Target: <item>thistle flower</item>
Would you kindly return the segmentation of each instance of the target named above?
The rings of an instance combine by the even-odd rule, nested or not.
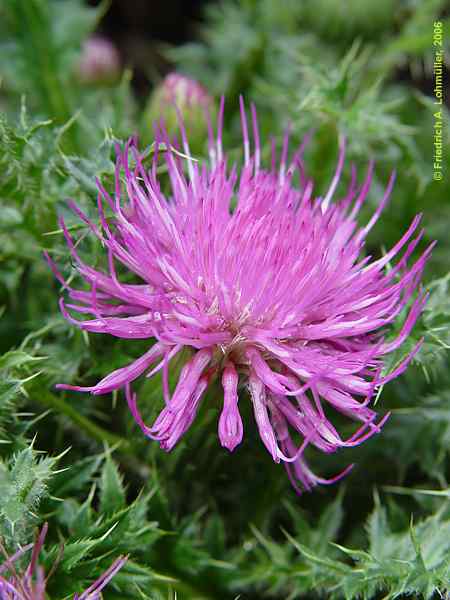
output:
[[[0,567],[0,600],[46,600],[46,584],[47,578],[42,568],[38,564],[38,558],[47,534],[48,527],[46,523],[38,535],[35,543],[27,545],[10,557],[7,556],[2,546],[0,547],[6,559]],[[100,592],[123,566],[127,559],[126,557],[119,557],[104,574],[97,579],[93,584],[80,595],[76,594],[72,600],[101,600]],[[20,573],[16,569],[15,562],[31,549],[32,551],[30,562],[26,569]]]
[[[99,36],[93,36],[85,41],[82,48],[82,52],[78,67],[79,78],[85,83],[106,83],[115,81],[119,75],[120,69],[120,58],[117,50],[113,43],[105,37]]]
[[[169,452],[190,427],[211,379],[216,376],[223,386],[223,406],[218,429],[220,443],[232,452],[243,439],[243,425],[238,404],[249,400],[238,389],[247,387],[261,439],[274,461],[284,463],[296,491],[336,481],[352,467],[330,479],[321,478],[309,469],[304,454],[307,445],[328,453],[357,445],[379,432],[388,415],[378,420],[370,403],[375,390],[403,372],[420,347],[420,342],[390,374],[383,373],[385,357],[399,348],[407,338],[427,299],[423,291],[415,292],[432,245],[412,265],[410,259],[424,232],[418,230],[420,215],[415,218],[396,244],[381,258],[362,257],[364,241],[386,205],[394,183],[394,174],[370,221],[359,228],[355,219],[369,192],[374,166],[370,163],[364,181],[358,186],[354,167],[345,197],[332,202],[344,166],[345,142],[341,140],[337,168],[325,197],[314,197],[312,181],[305,175],[302,158],[304,143],[288,161],[289,132],[285,134],[279,160],[273,143],[271,166],[262,167],[256,110],[251,106],[254,147],[252,152],[247,117],[241,98],[241,115],[245,163],[239,174],[236,166],[229,168],[222,149],[223,99],[220,108],[216,136],[209,118],[209,164],[202,166],[190,159],[183,161],[162,126],[156,126],[155,148],[166,147],[164,155],[171,187],[170,195],[163,194],[158,177],[158,152],[148,168],[132,139],[117,154],[114,197],[98,182],[98,203],[100,227],[87,218],[72,201],[70,206],[108,250],[108,273],[84,264],[62,218],[61,226],[77,269],[89,288],[80,291],[69,286],[49,259],[50,265],[72,301],[59,301],[66,320],[86,331],[130,339],[156,339],[139,359],[113,372],[91,388],[61,384],[58,388],[104,394],[124,387],[131,412],[143,433]],[[162,370],[165,405],[154,424],[144,424],[131,383],[152,367],[147,378]],[[191,356],[182,369],[175,389],[171,395],[167,379],[171,361],[183,348],[190,348]],[[334,410],[357,423],[356,430],[347,440],[342,437],[329,417]],[[385,336],[394,320],[405,309],[407,316],[396,339],[387,340]],[[121,283],[116,272],[116,261],[138,277],[140,284]],[[179,116],[183,155],[191,156],[183,121]],[[69,310],[92,318],[78,321]],[[105,206],[113,213],[113,221],[105,219]]]

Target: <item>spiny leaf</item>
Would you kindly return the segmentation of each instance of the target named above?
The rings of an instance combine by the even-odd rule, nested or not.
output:
[[[28,532],[35,519],[35,513],[40,503],[48,494],[48,484],[55,470],[59,457],[39,457],[33,447],[29,446],[18,452],[7,462],[0,461],[0,496],[2,500],[0,507],[0,527],[6,537],[14,536],[20,540]]]
[[[113,462],[112,458],[108,455],[104,463],[101,474],[100,485],[100,510],[107,514],[114,513],[125,507],[126,502],[125,493],[123,485],[122,478],[115,463]]]

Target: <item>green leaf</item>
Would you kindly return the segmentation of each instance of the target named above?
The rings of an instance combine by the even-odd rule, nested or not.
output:
[[[43,360],[43,357],[39,357],[33,356],[25,352],[18,350],[14,350],[6,353],[0,357],[0,370],[8,370],[16,368],[35,361]]]
[[[43,499],[48,496],[48,484],[56,468],[56,464],[60,457],[39,457],[32,445],[18,452],[7,462],[0,461],[0,496],[2,500],[0,507],[0,528],[7,538],[12,537],[23,540],[35,521],[37,508]]]
[[[85,539],[81,539],[74,542],[70,542],[65,546],[63,558],[61,562],[61,566],[64,571],[70,572],[79,565],[82,560],[89,555],[89,554],[99,542],[99,540]]]
[[[110,456],[108,454],[102,469],[100,481],[100,510],[108,514],[115,513],[126,506],[125,492],[121,476],[116,465]]]

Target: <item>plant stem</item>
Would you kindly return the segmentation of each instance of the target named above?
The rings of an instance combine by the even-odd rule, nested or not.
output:
[[[62,398],[44,390],[39,390],[33,397],[37,399],[40,403],[44,404],[48,407],[55,409],[58,413],[66,415],[72,421],[93,438],[100,442],[105,442],[111,446],[118,446],[119,451],[127,454],[132,453],[133,449],[132,444],[126,439],[116,434],[110,432],[94,423],[88,418],[82,415],[74,408]]]

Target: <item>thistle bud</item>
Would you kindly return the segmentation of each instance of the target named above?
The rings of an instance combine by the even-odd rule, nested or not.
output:
[[[106,38],[98,36],[94,36],[86,40],[83,46],[80,60],[78,66],[78,74],[80,81],[86,84],[109,84],[115,82],[118,78],[120,71],[120,59],[119,54],[114,44]]]
[[[183,75],[176,73],[170,73],[156,88],[149,99],[144,115],[143,137],[150,139],[153,135],[152,123],[163,120],[168,133],[175,133],[180,125],[177,110],[182,113],[186,128],[190,132],[189,141],[191,147],[194,151],[200,151],[204,148],[207,135],[207,130],[205,118],[205,110],[214,113],[214,100],[200,83]]]

